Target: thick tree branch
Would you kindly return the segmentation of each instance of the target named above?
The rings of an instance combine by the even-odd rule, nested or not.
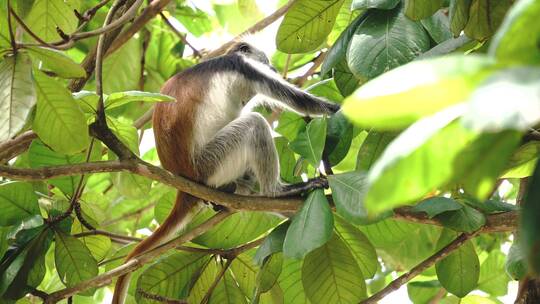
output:
[[[408,272],[394,280],[384,288],[360,303],[364,304],[374,304],[376,303],[392,292],[397,290],[412,279],[420,274],[436,263],[443,259],[479,233],[479,231],[471,234],[464,233],[460,235],[454,240],[431,256],[414,267]]]
[[[83,174],[125,171],[140,175],[167,185],[205,200],[214,202],[233,210],[279,212],[297,211],[304,201],[301,197],[276,198],[257,196],[249,196],[226,193],[195,182],[181,176],[176,176],[163,169],[137,159],[121,161],[104,161],[30,169],[26,168],[15,168],[10,166],[0,165],[0,176],[16,180],[30,181],[43,180],[57,177]],[[486,216],[486,224],[482,229],[481,233],[496,232],[510,232],[516,229],[518,213],[513,211],[499,213]],[[394,218],[425,224],[443,226],[436,218],[430,220],[425,214],[412,212],[409,208],[396,208]]]
[[[145,264],[150,262],[165,252],[179,245],[189,241],[207,231],[229,216],[232,212],[224,211],[219,213],[218,213],[205,222],[186,233],[164,244],[142,254],[127,262],[120,266],[93,278],[82,282],[72,287],[63,289],[50,294],[49,294],[44,302],[46,304],[51,304],[74,295],[84,290],[91,288],[96,288],[108,285],[111,283],[113,278],[122,275],[132,272],[141,267]]]

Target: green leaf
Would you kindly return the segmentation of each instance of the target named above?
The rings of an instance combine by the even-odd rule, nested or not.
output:
[[[193,8],[189,6],[180,6],[175,11],[175,15],[178,20],[185,26],[189,33],[197,37],[198,37],[205,33],[212,31],[212,22],[208,14],[201,10],[197,8]]]
[[[414,20],[419,20],[430,17],[436,12],[437,12],[442,5],[444,0],[405,0],[405,15],[410,18]]]
[[[540,256],[538,253],[538,248],[540,248],[540,223],[537,218],[537,215],[540,214],[540,204],[538,203],[540,200],[540,161],[536,163],[536,168],[532,176],[529,180],[526,193],[523,201],[520,224],[520,243],[523,251],[528,261],[530,271],[536,274],[540,273]]]
[[[463,297],[476,288],[479,277],[480,269],[479,261],[475,251],[472,241],[468,241],[435,265],[438,279],[442,285],[446,290],[459,297]],[[437,244],[438,248],[442,248],[453,240],[458,234],[445,229]]]
[[[532,175],[536,161],[537,156],[540,155],[540,142],[533,141],[524,144],[517,148],[516,150],[510,158],[507,165],[507,170],[503,176],[505,178],[511,178],[513,177],[520,178]],[[526,168],[525,170],[521,170],[522,166]]]
[[[497,1],[481,0],[472,0],[469,10],[469,18],[467,24],[464,29],[466,35],[477,40],[484,40],[494,34],[502,22],[505,15],[509,8],[512,4],[513,0],[501,0]]]
[[[217,248],[226,249],[236,247],[253,240],[265,233],[278,224],[282,219],[273,214],[257,212],[238,212],[230,216],[225,220],[194,240],[194,242],[205,246],[209,248]],[[188,224],[188,229],[195,227],[213,215],[215,213],[206,208],[205,212],[201,212]]]
[[[295,176],[295,172],[296,160],[294,152],[288,147],[289,141],[284,137],[275,137],[274,140],[277,152],[279,156],[280,172],[281,179],[286,182],[292,183],[301,181],[301,176]]]
[[[347,64],[345,56],[341,61],[340,60],[334,68],[334,73],[333,75],[336,85],[343,96],[348,96],[354,92],[362,83],[366,82],[366,79],[358,77],[352,73]]]
[[[59,27],[64,33],[69,34],[75,31],[77,26],[78,20],[73,11],[63,0],[35,0],[35,1],[29,14],[25,19],[26,23],[30,30],[43,40],[47,42],[54,42],[62,39],[55,28]]]
[[[56,269],[61,280],[67,287],[71,287],[85,280],[95,277],[98,273],[98,267],[96,261],[86,246],[79,240],[62,232],[56,231],[55,234],[55,263]],[[84,291],[82,295],[91,295],[93,291]]]
[[[36,113],[33,124],[33,129],[38,135],[43,142],[59,153],[68,154],[73,154],[81,151],[88,147],[90,140],[85,116],[80,108],[64,85],[40,72],[36,71],[36,88],[38,97]]]
[[[328,243],[308,254],[305,258],[302,269],[302,281],[306,295],[312,303],[333,303],[337,304],[356,303],[366,297],[366,287],[359,268],[347,246],[338,238],[335,236],[328,241]]]
[[[365,174],[360,172],[350,172],[342,174],[330,175],[328,177],[329,184],[332,191],[332,195],[336,208],[337,213],[349,221],[358,224],[366,220],[367,214],[363,206],[363,202],[366,191],[366,181]]]
[[[198,275],[193,278],[193,286],[189,291],[189,295],[187,299],[187,303],[200,303],[205,296],[208,290],[213,283],[220,270],[221,272],[222,264],[220,263],[218,264],[214,259],[210,259],[200,270]],[[233,264],[237,261],[235,260]],[[231,264],[231,269],[233,268]]]
[[[528,270],[527,263],[527,258],[525,253],[523,249],[518,240],[515,240],[512,244],[507,255],[505,265],[505,270],[508,275],[514,280],[520,280],[524,278],[527,274]]]
[[[435,280],[436,281],[417,281],[411,282],[407,284],[407,290],[409,298],[413,303],[418,304],[429,304],[432,299],[438,294],[441,289],[441,286],[439,282]]]
[[[14,56],[5,57],[0,63],[0,107],[3,111],[0,111],[0,142],[15,136],[23,128],[30,113],[36,102],[36,95],[33,83],[31,71],[32,65],[29,57],[23,53],[19,52]]]
[[[339,104],[343,101],[344,98],[339,91],[333,79],[325,79],[310,86],[305,90],[317,96],[323,97],[329,100]],[[333,117],[337,115],[333,115]]]
[[[291,142],[289,146],[292,150],[305,158],[313,167],[318,168],[322,157],[323,150],[325,145],[325,141],[327,124],[325,118],[315,118],[307,126],[305,131],[301,133]]]
[[[379,9],[392,9],[397,6],[397,4],[401,1],[399,0],[353,0],[352,7],[353,10],[360,9],[376,8]]]
[[[332,234],[333,224],[333,216],[323,190],[315,190],[310,193],[299,212],[295,215],[288,229],[284,242],[283,251],[286,257],[301,258],[310,252],[326,243],[330,238]]]
[[[141,67],[140,59],[141,57],[141,48],[138,39],[132,38],[116,51],[109,56],[106,57],[103,63],[103,78],[104,92],[108,94],[115,92],[120,92],[137,89],[139,85],[139,77],[134,75],[139,75]]]
[[[508,290],[508,283],[510,279],[507,275],[503,270],[504,269],[506,256],[498,250],[491,251],[486,259],[481,265],[480,269],[480,273],[478,283],[478,289],[484,291],[492,296],[503,296],[507,294]]]
[[[0,267],[0,294],[3,294],[1,299],[11,299],[13,300],[21,298],[30,291],[29,287],[37,287],[43,279],[45,266],[44,263],[44,256],[50,246],[52,238],[51,231],[40,226],[18,232],[14,243],[10,248],[2,260]]]
[[[309,302],[306,297],[306,296],[302,282],[302,267],[303,261],[289,258],[290,259],[285,258],[283,264],[283,268],[280,276],[278,280],[278,284],[283,290],[284,299],[283,303],[289,303],[308,304]]]
[[[469,19],[469,11],[471,4],[472,0],[450,0],[449,16],[450,20],[450,28],[455,37],[459,36],[462,31],[466,26]]]
[[[292,141],[296,138],[298,133],[306,127],[306,123],[303,118],[303,117],[296,113],[289,111],[284,111],[280,116],[277,127],[276,127],[275,131],[282,135],[290,141]]]
[[[331,31],[344,0],[299,0],[293,4],[285,16],[278,30],[276,38],[276,44],[278,49],[283,52],[293,54],[306,52],[314,50],[322,44]]]
[[[111,249],[111,240],[109,237],[101,235],[89,235],[82,237],[78,238],[84,245],[89,250],[96,261],[102,261],[107,255]],[[71,228],[71,234],[82,233],[88,231],[77,219],[73,224]]]
[[[399,135],[387,148],[383,154],[368,173],[368,192],[365,199],[366,209],[370,212],[379,212],[391,209],[400,205],[411,204],[420,199],[432,191],[450,182],[465,172],[469,168],[469,164],[456,162],[460,154],[478,135],[463,128],[459,121],[453,121],[463,109],[459,107],[453,107],[418,122]]]
[[[439,9],[434,15],[420,21],[429,34],[436,43],[439,44],[452,38],[452,33],[450,30],[449,18],[441,11]]]
[[[367,172],[372,166],[375,162],[380,156],[389,144],[396,136],[396,134],[388,132],[379,132],[371,130],[368,134],[361,146],[358,152],[356,166],[356,170]]]
[[[437,214],[437,218],[445,227],[450,228],[456,231],[471,233],[479,229],[485,225],[486,221],[484,214],[477,210],[473,208],[466,205],[462,205],[462,208],[455,210],[451,211],[447,211],[438,215]]]
[[[69,57],[62,52],[57,50],[44,47],[36,46],[29,46],[24,48],[28,49],[29,54],[35,57],[41,61],[43,65],[40,69],[53,73],[61,77],[66,78],[81,78],[86,76],[86,72],[80,65],[75,62]]]
[[[522,0],[516,2],[511,8],[507,14],[499,30],[494,37],[490,45],[489,53],[493,55],[499,60],[507,62],[529,64],[535,64],[540,63],[540,52],[538,52],[538,46],[537,42],[540,37],[540,22],[538,22],[538,17],[540,13],[540,2],[533,0]]]
[[[347,55],[348,66],[355,75],[361,78],[371,79],[387,71],[410,61],[423,52],[428,50],[430,45],[428,35],[420,23],[410,20],[401,13],[401,8],[398,7],[390,11],[378,10],[370,10],[365,20],[357,29],[349,44]]]
[[[152,103],[157,102],[171,102],[176,100],[174,98],[163,94],[147,92],[137,91],[128,91],[124,92],[120,92],[112,93],[106,98],[104,103],[106,108],[110,109],[118,107],[131,102],[148,102]]]
[[[422,117],[435,113],[449,106],[465,101],[479,82],[485,79],[493,61],[483,57],[467,56],[453,56],[413,62],[386,73],[362,86],[346,99],[343,106],[343,111],[352,122],[362,127],[373,128],[380,130],[392,130],[404,128]]]
[[[332,166],[336,165],[344,159],[349,152],[354,134],[353,126],[345,117],[341,111],[333,115],[328,119],[326,141],[322,156],[329,161]]]
[[[268,291],[276,284],[277,280],[280,275],[282,270],[283,258],[283,253],[276,253],[266,258],[258,274],[256,279],[258,292],[264,293]]]
[[[495,132],[508,129],[525,131],[539,122],[540,122],[540,94],[537,89],[540,78],[540,68],[512,68],[499,71],[487,78],[471,95],[468,104],[468,109],[463,118],[464,124],[473,130]],[[491,111],[485,111],[487,107]],[[511,104],[507,100],[512,100]]]
[[[210,303],[214,304],[239,304],[248,303],[245,296],[242,291],[238,286],[233,277],[228,271],[225,274],[216,287],[212,295]]]
[[[0,208],[2,211],[2,215],[0,218],[0,226],[8,226],[16,224],[23,219],[33,215],[40,214],[38,203],[38,199],[31,184],[20,182],[9,182],[0,185]]]
[[[265,238],[263,242],[259,247],[255,255],[254,260],[258,265],[262,265],[265,258],[275,253],[282,251],[284,242],[285,236],[290,224],[290,221],[286,221],[275,228],[271,231],[269,235]]]
[[[354,19],[341,34],[338,38],[334,44],[329,50],[325,58],[321,67],[321,74],[324,75],[326,74],[340,62],[345,59],[346,54],[349,43],[353,36],[356,30],[365,19],[368,14],[364,13]]]
[[[192,286],[192,279],[199,272],[201,268],[211,257],[201,253],[175,252],[171,254],[159,259],[142,273],[137,281],[137,289],[149,294],[162,296],[168,298],[180,300],[187,298],[189,291]],[[138,303],[152,303],[152,301],[143,297],[137,292]]]
[[[447,211],[454,211],[463,208],[463,206],[454,200],[450,198],[442,197],[432,197],[421,202],[413,207],[410,211],[417,212],[423,212],[427,213],[428,217],[431,218]]]
[[[345,244],[353,255],[360,269],[364,279],[371,279],[375,274],[379,265],[374,247],[364,234],[357,228],[339,217],[336,217],[335,231],[337,235]]]
[[[39,140],[34,140],[31,144],[29,150],[29,163],[31,168],[38,168],[59,165],[67,165],[80,163],[84,161],[86,156],[81,153],[73,155],[66,155],[53,151],[46,146]],[[51,184],[59,188],[64,194],[72,195],[78,184],[81,177],[75,175],[73,176],[60,177],[47,180],[51,183]]]

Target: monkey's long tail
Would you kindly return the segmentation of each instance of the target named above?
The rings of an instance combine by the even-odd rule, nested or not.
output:
[[[128,255],[125,260],[126,263],[131,259],[138,256],[143,253],[154,248],[159,245],[167,241],[183,226],[189,221],[190,211],[197,205],[198,199],[186,193],[178,192],[177,194],[175,203],[173,208],[162,224],[148,237],[139,243]],[[123,304],[127,295],[131,276],[130,273],[118,277],[115,286],[112,304]]]

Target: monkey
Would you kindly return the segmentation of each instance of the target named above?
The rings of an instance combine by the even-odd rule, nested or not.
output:
[[[250,100],[261,95],[267,98],[256,98],[271,106],[280,106],[302,114],[313,115],[333,114],[340,109],[339,105],[301,90],[283,79],[270,64],[268,57],[261,51],[244,41],[239,41],[229,48],[224,55],[204,61],[173,76],[163,86],[161,92],[176,98],[174,102],[160,103],[155,106],[153,117],[153,127],[157,152],[162,166],[173,174],[180,175],[216,188],[225,187],[247,175],[253,175],[258,182],[260,194],[273,197],[295,195],[315,188],[326,187],[325,180],[313,179],[303,183],[289,185],[280,182],[279,160],[272,136],[270,126],[263,116],[255,111],[246,113],[242,110]],[[190,215],[199,204],[199,200],[187,193],[178,191],[174,207],[168,216],[155,232],[140,243],[127,256],[126,261],[157,246],[173,237],[189,219]],[[119,304],[124,302],[129,284],[129,274],[117,278],[113,299],[113,304]]]

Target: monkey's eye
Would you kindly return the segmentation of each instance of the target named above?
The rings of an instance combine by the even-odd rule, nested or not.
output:
[[[245,44],[240,44],[238,48],[239,51],[244,53],[248,53],[250,52],[250,48],[249,45]]]

